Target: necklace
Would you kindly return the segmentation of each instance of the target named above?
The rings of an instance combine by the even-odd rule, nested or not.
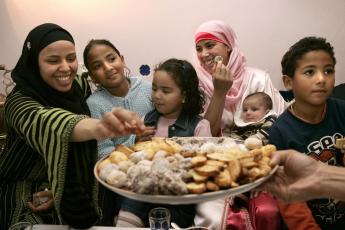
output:
[[[324,119],[327,107],[327,104],[325,103],[322,114],[320,120],[316,121],[318,122],[308,120],[296,114],[295,110],[294,109],[295,102],[291,104],[289,108],[290,112],[296,117],[304,122],[311,124],[317,124],[319,123]]]

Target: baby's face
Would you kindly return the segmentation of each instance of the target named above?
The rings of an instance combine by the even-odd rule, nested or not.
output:
[[[269,110],[266,109],[264,103],[260,100],[257,98],[253,97],[249,97],[243,102],[242,117],[245,122],[256,122],[262,119],[266,114]]]

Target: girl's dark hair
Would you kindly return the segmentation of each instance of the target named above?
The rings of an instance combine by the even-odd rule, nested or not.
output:
[[[329,54],[333,61],[334,66],[336,63],[336,59],[334,53],[334,49],[329,42],[327,42],[325,38],[315,37],[305,37],[300,40],[289,48],[289,49],[284,55],[281,62],[282,70],[282,74],[291,77],[293,77],[296,69],[297,67],[297,61],[301,59],[303,55],[309,52],[314,51],[322,50]]]
[[[190,117],[198,115],[204,111],[203,107],[205,103],[205,94],[200,90],[199,86],[199,82],[197,74],[194,68],[188,61],[173,58],[167,60],[164,62],[159,64],[155,69],[155,71],[165,71],[170,74],[170,75],[174,80],[181,90],[181,91],[185,96],[185,101],[182,109],[182,113],[186,114]]]
[[[121,55],[118,49],[109,41],[105,39],[93,39],[89,41],[84,50],[83,55],[83,59],[85,67],[89,70],[89,66],[87,60],[90,50],[94,45],[105,45],[111,47],[120,57]]]

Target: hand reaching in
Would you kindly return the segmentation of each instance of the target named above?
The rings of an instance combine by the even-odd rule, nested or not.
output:
[[[155,131],[156,133],[155,127],[146,127],[144,131],[140,133],[137,133],[136,136],[136,142],[143,141],[148,141],[152,139],[152,138],[155,134]]]
[[[317,173],[322,164],[314,159],[296,151],[292,150],[284,150],[275,152],[271,161],[271,165],[274,166],[278,164],[280,166],[275,174],[266,182],[256,190],[265,190],[270,192],[278,198],[286,202],[297,201],[303,201],[312,199],[318,196],[315,192],[315,188],[318,183]]]
[[[98,122],[97,126],[94,132],[95,139],[99,140],[113,137],[118,136],[122,136],[130,134],[140,134],[144,132],[146,128],[141,118],[134,112],[120,108],[113,108],[111,112],[106,112],[102,120]]]

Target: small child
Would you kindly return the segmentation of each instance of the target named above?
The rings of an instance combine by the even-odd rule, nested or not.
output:
[[[243,126],[235,126],[233,127],[230,135],[232,138],[245,140],[248,138],[254,138],[260,140],[262,145],[266,145],[268,142],[268,131],[269,129],[275,121],[277,117],[272,110],[272,101],[269,95],[263,92],[257,92],[249,95],[244,99],[242,107],[242,114]]]
[[[336,139],[345,137],[345,102],[341,100],[330,98],[334,87],[335,79],[335,67],[336,61],[333,48],[330,43],[323,38],[311,37],[305,37],[293,45],[285,54],[281,62],[282,67],[283,81],[286,88],[293,91],[295,100],[281,116],[277,120],[272,126],[269,132],[269,142],[277,146],[278,150],[290,149],[294,149],[324,163],[344,167],[343,155],[339,149],[335,148]],[[329,198],[311,200],[307,202],[290,204],[280,203],[279,206],[282,216],[289,229],[344,229],[345,223],[345,203],[340,201]]]
[[[155,136],[164,137],[172,137],[177,136],[182,137],[195,136],[212,137],[209,122],[198,115],[203,112],[203,106],[205,102],[203,93],[200,91],[198,79],[196,72],[192,65],[187,61],[175,59],[169,59],[158,66],[155,70],[152,85],[152,100],[156,108],[146,115],[144,121],[146,126],[150,126],[155,127],[156,131]],[[195,205],[167,205],[144,203],[131,200],[125,198],[122,203],[122,208],[119,214],[118,223],[131,219],[131,223],[140,222],[142,223],[136,227],[148,226],[148,212],[153,208],[161,206],[168,208],[171,214],[171,222],[175,222],[181,227],[185,228],[193,225],[195,213]],[[121,226],[126,226],[124,222]],[[133,215],[138,217],[137,219]]]
[[[146,126],[152,126],[156,127],[156,132],[155,136],[166,137],[180,136],[181,137],[196,136],[211,137],[210,126],[209,122],[201,117],[199,114],[203,112],[203,106],[205,102],[205,97],[203,93],[199,88],[199,84],[196,72],[192,65],[187,61],[175,59],[169,59],[158,66],[155,70],[152,86],[152,100],[156,108],[147,114],[146,115],[144,121]]]
[[[225,207],[223,225],[228,229],[237,229],[241,226],[247,225],[247,228],[253,227],[258,230],[264,229],[275,230],[280,228],[280,220],[279,211],[277,206],[277,202],[270,194],[263,192],[257,194],[255,193],[248,192],[229,199],[229,205]],[[235,139],[244,140],[247,147],[251,149],[258,148],[268,143],[268,131],[271,126],[276,120],[276,116],[272,108],[272,101],[269,95],[263,92],[256,92],[247,96],[242,103],[242,110],[241,119],[242,123],[238,122],[242,126],[234,126],[229,136]],[[250,223],[246,222],[243,217],[241,222],[240,220],[234,221],[239,215],[243,216],[250,220]]]

